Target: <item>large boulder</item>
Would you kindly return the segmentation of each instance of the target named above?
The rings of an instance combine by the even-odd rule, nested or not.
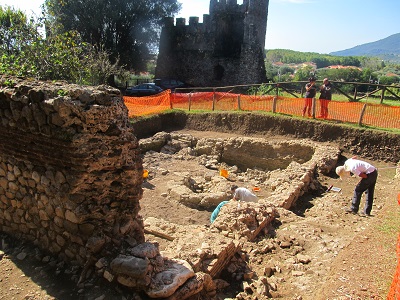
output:
[[[181,260],[176,260],[172,259],[165,261],[165,270],[156,274],[152,279],[151,285],[146,291],[147,295],[152,298],[165,298],[170,296],[190,278],[195,276],[195,274],[189,263],[185,261]]]

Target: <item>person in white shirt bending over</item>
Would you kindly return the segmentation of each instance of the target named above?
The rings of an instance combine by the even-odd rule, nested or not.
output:
[[[254,194],[248,189],[243,187],[238,187],[237,185],[233,185],[231,188],[231,191],[233,195],[233,199],[238,201],[251,202],[258,202],[258,197]]]
[[[350,172],[360,177],[361,179],[355,187],[353,196],[351,206],[350,208],[346,208],[346,212],[354,214],[358,213],[360,203],[363,192],[366,192],[366,201],[364,209],[362,215],[370,216],[372,208],[375,187],[377,179],[378,173],[377,168],[370,164],[364,161],[357,159],[354,157],[345,161],[344,165],[336,168],[336,173],[343,179],[350,176]]]

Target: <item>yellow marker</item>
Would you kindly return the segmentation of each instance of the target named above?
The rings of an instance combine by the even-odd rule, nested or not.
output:
[[[143,172],[143,178],[146,179],[147,178],[149,173],[148,174],[148,170],[144,169]]]

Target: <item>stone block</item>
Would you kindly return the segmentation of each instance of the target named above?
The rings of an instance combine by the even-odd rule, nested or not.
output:
[[[117,258],[113,259],[110,265],[111,270],[116,274],[121,275],[125,275],[134,278],[141,278],[145,276],[149,270],[149,260],[145,259],[139,258],[132,256],[119,255]]]

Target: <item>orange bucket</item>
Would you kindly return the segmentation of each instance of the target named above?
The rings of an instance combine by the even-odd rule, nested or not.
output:
[[[253,191],[257,192],[261,190],[260,189],[259,187],[253,187]]]
[[[229,172],[227,170],[223,169],[222,169],[220,171],[220,176],[223,176],[221,177],[227,178],[229,176]]]
[[[146,179],[147,178],[149,174],[148,170],[144,169],[143,172],[143,178]]]

